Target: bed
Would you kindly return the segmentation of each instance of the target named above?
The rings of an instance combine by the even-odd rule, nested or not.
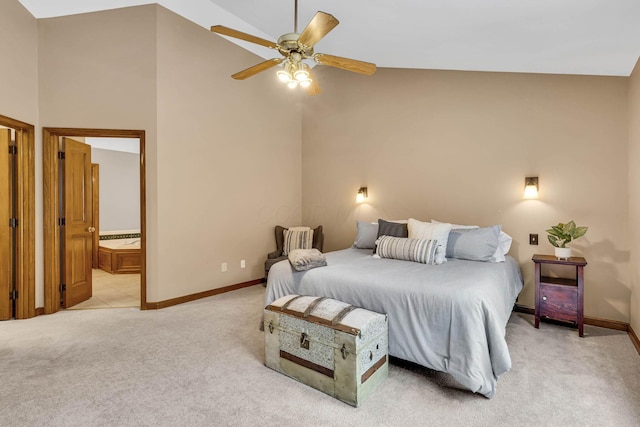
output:
[[[522,276],[517,260],[507,255],[504,262],[485,262],[451,259],[440,265],[431,265],[394,259],[374,258],[371,249],[349,249],[326,253],[327,266],[304,271],[295,271],[288,261],[281,261],[271,268],[268,278],[265,306],[284,295],[297,294],[329,297],[381,313],[389,315],[389,355],[449,374],[467,389],[490,398],[495,395],[498,377],[510,369],[511,361],[505,338],[505,329],[516,298],[523,286]]]

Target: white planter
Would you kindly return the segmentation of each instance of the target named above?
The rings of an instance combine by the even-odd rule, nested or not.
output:
[[[556,247],[555,250],[555,256],[559,259],[568,259],[571,255],[571,248],[560,248]]]

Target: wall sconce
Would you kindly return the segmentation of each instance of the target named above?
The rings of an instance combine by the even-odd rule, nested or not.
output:
[[[538,196],[538,192],[539,186],[538,177],[525,177],[524,199],[536,199]]]
[[[357,192],[356,201],[358,203],[363,203],[368,196],[368,194],[367,187],[360,187]]]

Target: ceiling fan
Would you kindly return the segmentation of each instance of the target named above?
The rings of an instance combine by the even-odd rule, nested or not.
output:
[[[220,25],[212,26],[210,31],[223,35],[258,44],[278,51],[284,57],[270,59],[234,74],[230,77],[239,80],[243,80],[285,62],[283,66],[277,73],[278,78],[292,89],[299,86],[305,88],[308,95],[316,95],[320,93],[320,88],[309,66],[304,61],[312,58],[316,63],[371,76],[376,70],[376,64],[322,53],[314,53],[314,45],[338,25],[339,21],[332,15],[324,12],[318,11],[301,33],[297,32],[298,1],[295,0],[294,21],[294,32],[281,35],[278,39],[277,43]]]

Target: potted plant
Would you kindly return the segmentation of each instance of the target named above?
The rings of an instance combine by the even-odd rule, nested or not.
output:
[[[547,230],[549,242],[555,247],[555,256],[560,259],[568,259],[571,254],[571,248],[565,247],[569,242],[585,235],[589,227],[578,227],[573,220],[572,220],[567,223],[560,223]]]

